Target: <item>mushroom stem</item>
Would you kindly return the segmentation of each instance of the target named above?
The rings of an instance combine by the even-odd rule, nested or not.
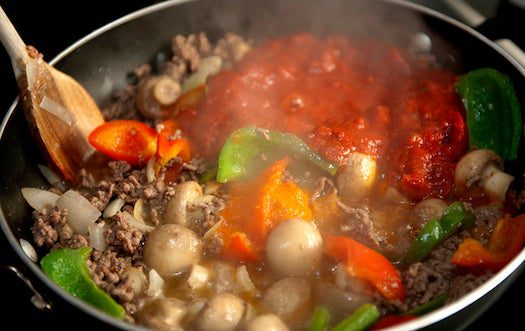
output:
[[[493,175],[483,181],[483,187],[485,192],[492,198],[498,201],[504,201],[507,190],[511,183],[514,179],[514,177],[501,171],[497,171],[492,174]]]

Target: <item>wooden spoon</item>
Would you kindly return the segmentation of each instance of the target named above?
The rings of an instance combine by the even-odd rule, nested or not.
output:
[[[90,95],[77,81],[47,64],[35,48],[26,45],[21,38],[1,7],[0,8],[0,41],[9,54],[20,92],[20,100],[33,135],[42,146],[50,160],[56,165],[66,179],[74,181],[78,178],[79,170],[86,167],[86,163],[96,152],[89,142],[87,138],[93,129],[105,122],[98,107]]]

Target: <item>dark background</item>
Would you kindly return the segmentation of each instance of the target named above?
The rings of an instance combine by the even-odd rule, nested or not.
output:
[[[50,60],[61,51],[75,41],[99,27],[123,15],[158,1],[127,0],[113,1],[109,0],[73,1],[68,2],[54,1],[4,0],[1,5],[11,19],[21,35],[26,42],[35,46],[45,55],[45,60]],[[11,274],[4,270],[0,269],[1,316],[3,317],[2,323],[23,330],[37,328],[48,328],[61,329],[70,328],[74,318],[67,314],[44,314],[37,311],[29,302],[30,294],[20,282]],[[522,276],[489,311],[468,328],[468,330],[483,330],[496,321],[500,330],[515,329],[522,329],[523,306],[521,304],[525,286],[525,276]],[[3,115],[17,95],[16,83],[13,76],[9,59],[6,52],[0,49],[0,115]],[[17,263],[4,238],[0,237],[0,265],[8,263]],[[429,4],[436,1],[419,1]],[[0,163],[6,161],[0,155]],[[88,325],[83,325],[80,329],[87,329]],[[499,2],[494,0],[495,5]]]

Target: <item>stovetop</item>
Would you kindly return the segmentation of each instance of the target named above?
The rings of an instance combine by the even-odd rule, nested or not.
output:
[[[135,0],[131,1],[107,1],[97,0],[68,2],[19,0],[4,0],[1,5],[18,28],[23,39],[38,46],[40,51],[47,55],[48,60],[73,42],[97,28],[125,14],[158,1]],[[0,290],[2,294],[1,313],[4,325],[13,325],[22,330],[38,328],[70,329],[75,321],[61,313],[43,313],[34,308],[29,299],[31,295],[24,285],[10,273],[0,269]],[[525,291],[525,276],[522,275],[493,306],[466,330],[484,329],[495,320],[501,329],[513,329],[522,324],[523,307],[517,303],[522,301],[522,295]],[[0,95],[0,119],[17,95],[16,83],[12,77],[10,62],[5,52],[0,51],[0,85],[2,89]],[[486,16],[491,17],[498,10],[499,0],[469,0],[468,2]],[[9,246],[5,243],[5,239],[0,237],[0,263],[11,263],[17,261]],[[438,0],[420,0],[416,2],[454,16],[452,12]],[[87,329],[89,325],[82,325],[80,329]],[[0,162],[7,162],[1,158]]]

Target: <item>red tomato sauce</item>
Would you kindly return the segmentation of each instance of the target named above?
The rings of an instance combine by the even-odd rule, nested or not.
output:
[[[233,69],[223,70],[209,81],[206,98],[196,107],[184,109],[177,118],[181,128],[192,140],[196,151],[207,157],[216,157],[228,135],[236,128],[251,125],[294,133],[303,139],[327,159],[342,165],[349,153],[356,151],[373,156],[378,162],[381,177],[413,199],[446,196],[451,190],[455,163],[466,150],[467,142],[463,109],[454,87],[457,78],[455,74],[435,68],[427,62],[410,56],[402,49],[380,41],[352,41],[342,37],[317,38],[309,34],[299,34],[270,40],[249,52]]]

